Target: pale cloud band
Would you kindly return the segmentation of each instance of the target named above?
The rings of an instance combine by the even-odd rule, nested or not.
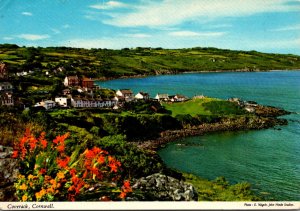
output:
[[[116,1],[109,1],[105,3],[96,4],[92,5],[90,5],[90,9],[91,8],[102,10],[107,10],[111,9],[120,8],[128,7],[128,5],[124,3]]]
[[[153,1],[148,2],[143,5],[135,6],[135,9],[128,13],[116,15],[114,17],[107,20],[103,20],[104,23],[111,25],[122,27],[133,27],[144,26],[153,27],[168,26],[183,23],[184,21],[203,18],[208,19],[212,19],[226,17],[232,17],[247,16],[260,13],[269,12],[300,11],[300,5],[287,4],[292,0],[264,0],[266,1],[258,0],[226,0],[226,3],[218,0],[192,0],[188,1],[184,0],[165,0],[161,2]],[[91,7],[102,9],[106,9],[116,7],[116,5],[121,6],[122,3],[113,1],[114,3],[108,3],[104,5],[92,5]]]
[[[34,15],[30,12],[22,12],[21,14],[25,16],[31,16]]]
[[[217,37],[222,36],[226,33],[224,32],[201,32],[185,31],[174,31],[176,32],[171,32],[168,34],[172,36],[185,37]]]
[[[50,37],[50,36],[46,34],[42,35],[34,34],[19,34],[21,35],[17,35],[16,37],[27,40],[33,41],[46,39]]]

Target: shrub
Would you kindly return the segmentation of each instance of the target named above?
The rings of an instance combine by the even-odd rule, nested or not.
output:
[[[97,189],[97,195],[106,199],[119,200],[125,197],[131,191],[130,182],[126,179],[122,184],[121,177],[121,162],[112,156],[106,151],[98,147],[94,147],[90,149],[86,149],[80,154],[80,148],[78,148],[69,155],[65,150],[65,142],[69,135],[68,133],[56,137],[52,142],[48,142],[45,138],[45,132],[41,133],[39,138],[34,137],[31,133],[29,129],[27,129],[24,136],[21,138],[14,148],[13,157],[19,159],[20,165],[20,173],[15,184],[16,190],[16,195],[20,201],[50,201],[67,200],[72,201],[81,199],[89,189],[96,189],[100,184],[100,188]]]

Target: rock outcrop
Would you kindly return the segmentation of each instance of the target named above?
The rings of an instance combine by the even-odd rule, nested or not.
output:
[[[196,191],[192,185],[184,182],[175,178],[158,173],[145,177],[143,177],[137,180],[133,181],[132,189],[134,193],[132,197],[128,197],[127,200],[138,201],[197,201],[198,196]]]
[[[13,186],[14,181],[17,179],[18,171],[17,164],[17,160],[11,158],[12,148],[8,147],[3,147],[5,146],[0,145],[0,201],[11,201],[15,200],[14,194],[15,190]]]

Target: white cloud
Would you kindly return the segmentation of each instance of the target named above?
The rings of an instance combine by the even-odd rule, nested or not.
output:
[[[183,37],[213,37],[222,36],[226,33],[224,32],[201,32],[185,31],[174,31],[176,32],[171,32],[168,34],[172,36]]]
[[[291,0],[264,0],[266,1],[258,0],[228,0],[224,1],[216,0],[165,0],[160,2],[152,1],[139,6],[135,6],[135,10],[129,13],[120,15],[102,22],[107,24],[124,27],[131,27],[144,26],[155,27],[175,25],[182,23],[182,22],[196,19],[205,21],[212,19],[226,17],[234,17],[247,16],[259,13],[268,12],[297,11],[300,9],[299,5],[290,5],[286,4]]]
[[[68,24],[66,24],[61,27],[65,29],[72,27]]]
[[[21,14],[25,16],[31,16],[34,15],[30,12],[22,12]]]
[[[34,34],[20,34],[22,35],[17,35],[16,37],[27,40],[33,41],[37,40],[41,40],[49,38],[50,36],[46,34],[42,35]]]
[[[146,38],[153,37],[151,35],[142,33],[138,33],[134,34],[127,34],[124,36],[135,38]]]
[[[300,30],[300,24],[295,24],[297,25],[292,25],[278,28],[270,30],[273,31],[289,31]]]
[[[3,37],[3,40],[13,40],[15,38],[11,37]]]
[[[109,1],[105,3],[96,4],[88,6],[91,8],[102,10],[107,10],[111,9],[120,8],[128,7],[128,5],[121,2],[115,1]]]

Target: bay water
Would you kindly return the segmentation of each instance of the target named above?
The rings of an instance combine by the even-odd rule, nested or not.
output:
[[[167,166],[208,179],[214,179],[219,176],[224,176],[229,182],[233,183],[246,181],[251,183],[252,187],[258,192],[265,195],[269,200],[300,200],[300,71],[273,71],[271,72],[247,72],[203,73],[189,73],[174,75],[151,76],[143,78],[134,78],[97,82],[100,86],[117,90],[127,88],[133,90],[135,94],[140,91],[148,92],[152,98],[158,93],[181,94],[191,97],[201,95],[225,99],[232,97],[255,101],[260,104],[276,106],[295,113],[281,117],[289,120],[289,125],[261,130],[214,133],[201,136],[184,138],[168,144],[158,152]]]

